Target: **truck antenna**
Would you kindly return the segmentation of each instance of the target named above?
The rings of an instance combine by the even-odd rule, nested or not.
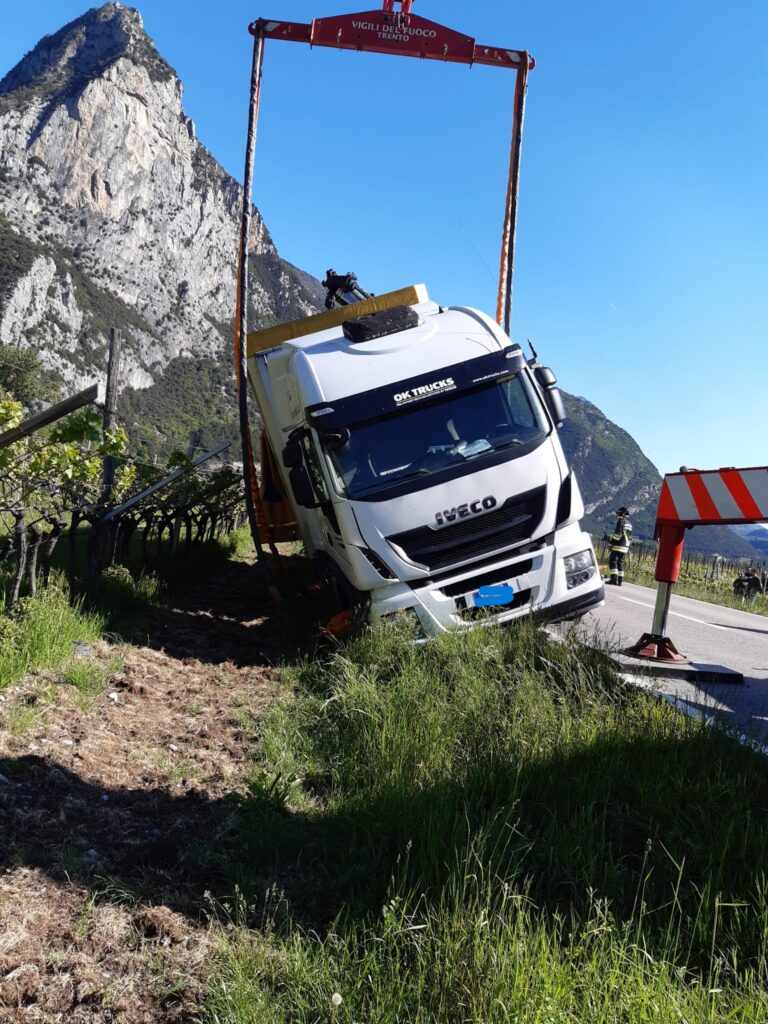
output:
[[[532,354],[532,360],[528,361],[531,362],[536,363],[538,359],[538,354],[533,344],[529,338],[527,338],[527,342],[531,350]]]

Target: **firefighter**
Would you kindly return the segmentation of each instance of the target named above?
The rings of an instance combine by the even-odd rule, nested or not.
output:
[[[629,551],[631,542],[632,526],[629,520],[629,511],[624,505],[617,510],[617,518],[615,527],[609,541],[609,563],[610,577],[607,582],[614,585],[621,586],[623,582],[625,557]]]

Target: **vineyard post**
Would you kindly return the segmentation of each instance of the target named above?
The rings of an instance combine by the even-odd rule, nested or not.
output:
[[[43,534],[38,525],[34,524],[28,528],[29,538],[29,549],[27,571],[29,587],[29,593],[31,597],[35,597],[37,590],[37,564],[40,545],[43,539]]]
[[[118,329],[113,327],[110,331],[110,343],[103,417],[103,427],[105,433],[113,432],[117,425],[117,409],[119,389],[122,338]],[[115,460],[113,456],[106,455],[103,462],[103,482],[102,503],[106,504],[110,498],[114,484],[115,470]]]
[[[25,573],[27,563],[28,549],[27,526],[23,507],[18,507],[14,513],[14,524],[15,546],[17,553],[17,563],[12,583],[11,593],[8,603],[8,608],[13,610],[19,599],[21,586]]]
[[[183,517],[181,512],[177,512],[173,522],[171,546],[171,553],[175,554],[178,550],[183,522]],[[188,440],[187,457],[191,462],[194,458],[195,452],[200,445],[202,434],[202,430],[199,429],[190,431]]]
[[[102,564],[104,530],[101,524],[104,509],[109,505],[114,485],[115,471],[115,458],[109,455],[103,457],[102,470],[102,490],[95,520],[92,521],[86,546],[85,577],[92,578],[101,570]],[[119,389],[121,346],[122,338],[118,329],[113,326],[110,330],[110,341],[104,404],[103,409],[103,429],[105,433],[114,431],[117,426],[117,408]],[[111,524],[106,534],[111,535],[114,528]],[[110,543],[108,549],[113,550],[114,545]],[[107,563],[113,562],[110,556]]]

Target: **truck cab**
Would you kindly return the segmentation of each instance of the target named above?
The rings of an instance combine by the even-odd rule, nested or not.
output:
[[[503,622],[537,611],[553,619],[571,618],[603,602],[605,593],[590,540],[579,524],[584,511],[578,485],[565,460],[556,430],[566,417],[553,373],[524,354],[487,315],[468,307],[445,307],[429,300],[424,286],[416,286],[408,296],[412,301],[387,306],[386,296],[333,311],[331,327],[326,313],[297,322],[302,333],[265,331],[249,351],[249,377],[306,549],[349,608],[362,608],[372,621],[405,614],[422,637],[491,621]]]

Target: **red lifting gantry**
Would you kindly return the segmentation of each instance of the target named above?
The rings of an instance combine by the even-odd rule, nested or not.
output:
[[[247,375],[246,358],[248,273],[247,244],[250,234],[254,158],[265,40],[270,39],[305,43],[310,45],[426,59],[469,65],[480,64],[516,70],[511,148],[502,239],[497,306],[497,322],[510,334],[512,289],[522,134],[528,71],[536,64],[527,51],[477,44],[474,38],[411,13],[413,0],[383,0],[383,9],[316,19],[309,24],[260,18],[248,26],[254,42],[244,183],[244,195],[239,252],[234,354],[238,390],[246,501],[250,526],[262,576],[266,582],[267,572],[259,535],[257,509],[261,508],[247,408]]]
[[[626,654],[655,661],[673,663],[688,662],[687,658],[680,654],[666,632],[672,584],[678,581],[686,529],[699,525],[730,525],[768,522],[768,467],[738,469],[727,468],[711,471],[687,470],[665,475],[662,485],[656,521],[655,536],[659,543],[655,575],[658,587],[651,632],[643,634],[637,643],[625,650]]]

